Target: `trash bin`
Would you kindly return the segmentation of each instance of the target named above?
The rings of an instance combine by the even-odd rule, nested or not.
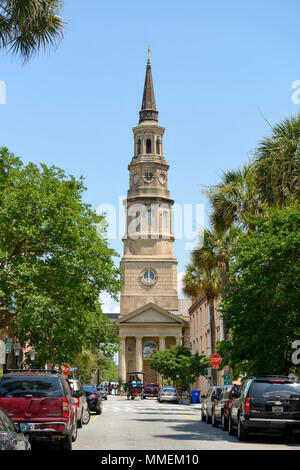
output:
[[[191,396],[192,404],[195,404],[199,402],[200,394],[200,390],[192,390],[191,392]]]

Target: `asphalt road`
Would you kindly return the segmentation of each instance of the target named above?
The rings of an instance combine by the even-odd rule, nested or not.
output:
[[[240,443],[235,436],[231,436],[219,428],[215,428],[199,420],[199,405],[180,405],[169,403],[158,403],[156,399],[150,399],[142,400],[138,398],[132,401],[123,397],[109,396],[107,401],[104,401],[103,414],[99,416],[92,414],[90,423],[79,430],[77,440],[73,445],[73,450],[217,450],[300,450],[300,438],[284,441],[278,436],[252,436],[248,443]]]

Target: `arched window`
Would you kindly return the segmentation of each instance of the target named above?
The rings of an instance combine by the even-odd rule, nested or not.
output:
[[[152,354],[156,351],[157,347],[156,343],[155,343],[152,341],[147,341],[144,345],[143,351],[144,359],[148,359],[151,355]]]
[[[137,145],[137,153],[139,156],[142,152],[141,151],[141,141],[139,138]]]
[[[157,138],[156,143],[156,152],[159,156],[160,152],[160,142],[159,138]]]
[[[146,153],[151,153],[151,140],[149,139],[147,139],[146,144]]]

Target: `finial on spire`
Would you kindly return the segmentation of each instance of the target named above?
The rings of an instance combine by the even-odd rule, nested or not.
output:
[[[150,61],[150,46],[148,46],[148,61]]]

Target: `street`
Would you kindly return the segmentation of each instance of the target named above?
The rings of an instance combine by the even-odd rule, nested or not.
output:
[[[300,440],[290,439],[284,442],[279,436],[252,436],[248,443],[240,443],[235,436],[231,436],[219,428],[215,428],[199,420],[199,405],[179,405],[171,403],[158,403],[156,399],[150,399],[142,400],[138,398],[133,401],[117,396],[109,396],[103,407],[103,414],[99,416],[92,413],[90,423],[79,430],[77,440],[73,445],[73,450],[204,450],[300,450]]]

